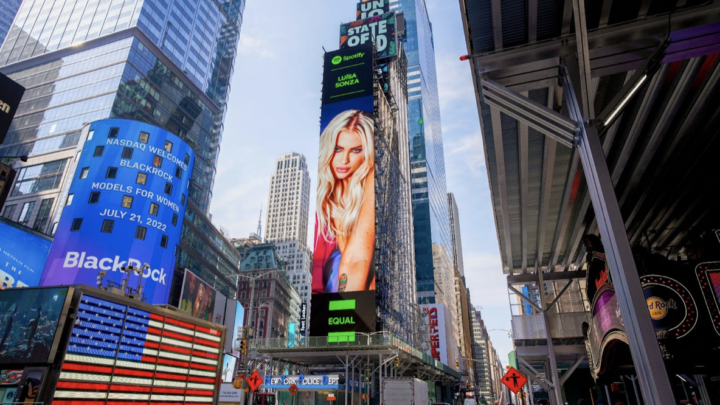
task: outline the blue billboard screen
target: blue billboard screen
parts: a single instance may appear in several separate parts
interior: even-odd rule
[[[106,271],[105,282],[120,284],[125,274],[120,269],[127,265],[143,268],[143,293],[150,304],[167,304],[187,200],[189,183],[194,161],[194,152],[184,141],[169,132],[145,123],[120,119],[94,121],[85,131],[87,136],[74,172],[74,177],[41,282],[41,286],[79,284],[96,285],[99,271]],[[129,286],[137,286],[137,275],[130,277]]]
[[[0,290],[18,287],[31,287],[38,286],[42,275],[51,245],[51,239],[21,226],[4,219],[0,219]]]

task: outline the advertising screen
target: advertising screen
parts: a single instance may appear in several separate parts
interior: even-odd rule
[[[61,315],[68,297],[68,288],[27,289],[26,288],[5,290],[0,292],[0,364],[44,364],[48,362],[56,339],[56,334]]]
[[[73,327],[53,399],[53,403],[67,403],[80,400],[91,400],[103,402],[140,401],[157,401],[167,403],[213,403],[223,363],[221,350],[223,334],[221,328],[211,328],[184,320],[180,317],[165,315],[166,311],[154,311],[151,306],[140,304],[134,305],[102,295],[85,294],[81,297],[76,322]]]
[[[41,286],[83,284],[95,286],[99,271],[107,271],[106,282],[120,284],[124,275],[120,268],[129,265],[143,269],[144,294],[148,303],[159,304],[167,303],[186,206],[190,179],[194,161],[194,152],[183,140],[160,128],[134,121],[118,119],[95,121],[89,127],[88,134],[82,150],[41,282]],[[137,276],[132,275],[129,285],[137,286]]]
[[[179,309],[194,317],[211,322],[218,323],[222,323],[225,307],[226,298],[212,287],[187,269],[186,268],[181,294],[180,308]]]
[[[0,72],[0,144],[2,144],[13,119],[17,109],[26,89],[17,83]]]
[[[641,278],[644,294],[653,325],[656,330],[666,330],[674,334],[676,338],[681,338],[691,333],[698,321],[696,314],[697,310],[695,301],[692,295],[683,284],[676,280],[665,276],[655,275],[646,275]]]
[[[52,241],[51,238],[4,219],[0,219],[0,290],[17,287],[31,287],[38,286],[45,266]]]
[[[224,354],[224,357],[221,377],[221,381],[225,383],[229,383],[233,382],[237,368],[237,363],[238,359],[232,355]]]
[[[385,13],[385,14],[341,25],[341,33],[340,46],[341,50],[355,48],[361,45],[374,43],[377,51],[377,60],[396,56],[398,51],[398,44],[396,32],[396,12]]]
[[[236,357],[240,355],[239,346],[240,342],[242,339],[243,330],[244,322],[244,307],[238,302],[236,302],[234,329],[232,332],[233,340],[232,345],[233,349],[232,354]]]
[[[380,16],[390,11],[389,6],[389,0],[365,0],[357,4],[357,14],[356,19],[361,20],[366,19],[371,17]]]
[[[375,330],[375,283],[374,254],[375,232],[375,201],[373,87],[372,75],[373,55],[370,43],[357,47],[326,53],[324,70],[316,218],[313,265],[312,334],[316,336],[327,336],[331,339],[354,339],[354,331],[370,332]]]
[[[428,325],[430,348],[428,352],[434,359],[448,365],[448,355],[447,334],[448,330],[446,326],[447,319],[445,304],[422,304],[421,309],[422,313],[425,318]]]

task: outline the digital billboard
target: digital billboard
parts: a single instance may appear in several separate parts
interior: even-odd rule
[[[375,43],[377,54],[377,60],[396,56],[398,51],[398,45],[396,29],[396,12],[390,12],[379,16],[370,17],[366,19],[344,24],[341,24],[341,31],[340,46],[341,50],[357,48],[358,46]]]
[[[354,332],[370,332],[375,330],[375,277],[374,254],[375,232],[375,174],[374,170],[375,150],[374,142],[373,51],[371,43],[355,47],[326,53],[324,69],[318,178],[316,224],[314,241],[311,332],[313,336],[327,336],[331,339],[354,339]]]
[[[186,268],[182,287],[180,305],[179,309],[196,318],[219,324],[223,323],[226,299],[223,295],[219,293],[212,287]]]
[[[223,359],[223,364],[222,368],[221,381],[225,383],[229,383],[233,382],[236,373],[237,367],[237,363],[238,359],[232,355],[224,354]]]
[[[9,129],[17,109],[25,92],[25,88],[0,72],[0,144],[2,144]]]
[[[361,20],[366,19],[371,17],[380,16],[390,11],[389,6],[389,0],[365,0],[357,4],[357,12],[356,19]]]
[[[691,293],[683,284],[676,280],[665,276],[657,275],[648,275],[641,278],[644,294],[653,325],[655,330],[665,330],[674,334],[677,339],[683,338],[692,332],[698,322],[697,311],[697,306]]]
[[[68,288],[61,288],[29,289],[22,288],[0,291],[0,364],[45,364],[52,360],[53,348],[59,338],[57,332],[62,313],[68,301]]]
[[[189,403],[215,403],[223,364],[222,343],[224,327],[191,320],[178,314],[112,294],[94,291],[79,296],[79,307],[66,349],[55,391],[52,400],[54,404],[71,404],[75,401],[97,401],[117,404],[126,401],[139,401],[170,404]]]
[[[31,287],[38,286],[45,266],[52,241],[50,237],[33,231],[7,220],[0,218],[0,290],[18,287]]]
[[[448,329],[446,324],[449,319],[449,314],[446,314],[447,310],[444,304],[420,304],[422,313],[425,318],[428,325],[430,347],[428,353],[436,360],[448,365],[448,339],[447,337]]]
[[[105,282],[120,285],[124,274],[120,269],[129,265],[142,269],[144,294],[148,303],[167,304],[187,201],[189,184],[194,162],[194,152],[188,144],[171,133],[148,124],[122,119],[109,119],[92,122],[83,132],[88,133],[73,175],[73,179],[41,282],[41,286],[83,284],[95,286],[99,271],[106,271]],[[130,276],[130,286],[137,286],[137,275]]]
[[[243,306],[238,302],[236,302],[235,318],[234,323],[234,329],[231,334],[233,338],[232,345],[232,354],[237,357],[240,355],[239,346],[243,336],[244,316],[245,311]]]

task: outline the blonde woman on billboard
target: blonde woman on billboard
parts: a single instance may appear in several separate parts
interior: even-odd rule
[[[375,290],[373,255],[375,234],[374,213],[374,124],[371,114],[357,110],[348,110],[339,114],[330,122],[321,135],[319,165],[317,203],[316,252],[313,265],[314,293],[330,293]]]

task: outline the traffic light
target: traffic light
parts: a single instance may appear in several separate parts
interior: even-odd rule
[[[459,364],[459,360],[456,360],[456,369],[459,370],[460,368]]]
[[[370,381],[370,371],[366,371],[365,375],[366,379],[366,381]]]
[[[241,340],[240,351],[242,355],[246,355],[247,353],[247,339]]]
[[[398,357],[396,357],[395,361],[397,369],[398,368],[400,367],[400,358]]]

